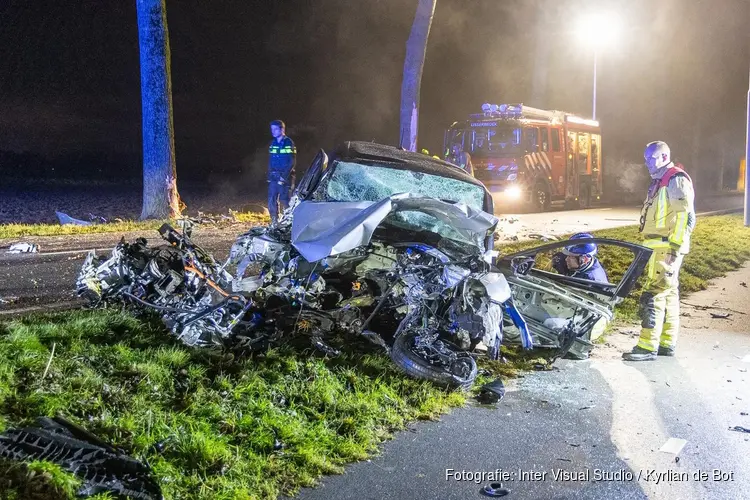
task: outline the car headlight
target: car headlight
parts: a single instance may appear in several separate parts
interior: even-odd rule
[[[509,197],[515,199],[516,199],[520,198],[522,194],[522,189],[518,186],[510,186],[505,190],[505,194]]]
[[[516,179],[517,178],[517,174],[515,173],[510,173],[507,178],[507,180],[511,181]]]

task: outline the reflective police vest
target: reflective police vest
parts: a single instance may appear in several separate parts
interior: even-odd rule
[[[284,181],[288,183],[292,182],[291,178],[293,177],[296,158],[296,148],[292,140],[285,135],[280,143],[274,138],[269,147],[269,162],[268,175],[269,181]]]

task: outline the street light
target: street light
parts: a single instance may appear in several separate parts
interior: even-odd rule
[[[587,16],[581,19],[578,29],[578,35],[582,42],[588,47],[593,48],[594,56],[593,91],[593,119],[596,120],[597,68],[598,53],[602,49],[614,43],[619,33],[619,24],[614,16],[603,13],[596,13]]]
[[[750,227],[750,81],[749,79],[747,110],[746,146],[745,151],[745,159],[744,206],[744,223],[745,227]]]

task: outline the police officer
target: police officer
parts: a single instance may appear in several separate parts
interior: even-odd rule
[[[652,180],[641,212],[640,231],[644,236],[644,245],[654,250],[647,267],[647,279],[640,301],[642,328],[638,344],[629,352],[623,354],[624,359],[630,361],[644,361],[653,360],[660,356],[674,356],[679,328],[679,272],[684,256],[690,251],[690,238],[696,222],[693,183],[681,165],[671,162],[669,145],[659,140],[648,144],[644,153],[645,163]]]
[[[271,134],[273,138],[269,147],[268,187],[268,208],[272,222],[276,220],[279,213],[288,208],[290,193],[295,180],[296,148],[293,142],[285,133],[285,123],[280,120],[275,120],[270,123]]]

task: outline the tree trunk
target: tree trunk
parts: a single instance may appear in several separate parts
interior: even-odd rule
[[[141,219],[176,217],[180,215],[182,207],[177,190],[172,101],[171,88],[170,53],[166,14],[165,0],[136,0],[140,53],[142,104],[143,150],[143,202]]]
[[[418,115],[420,88],[426,52],[428,38],[433,18],[437,0],[419,0],[411,32],[407,42],[402,85],[400,119],[400,147],[410,151],[417,151]]]
[[[543,0],[539,0],[536,5],[537,15],[537,21],[536,25],[534,65],[531,86],[531,106],[546,109],[547,105],[549,53],[550,44],[548,17],[548,11],[551,7],[549,3]]]

